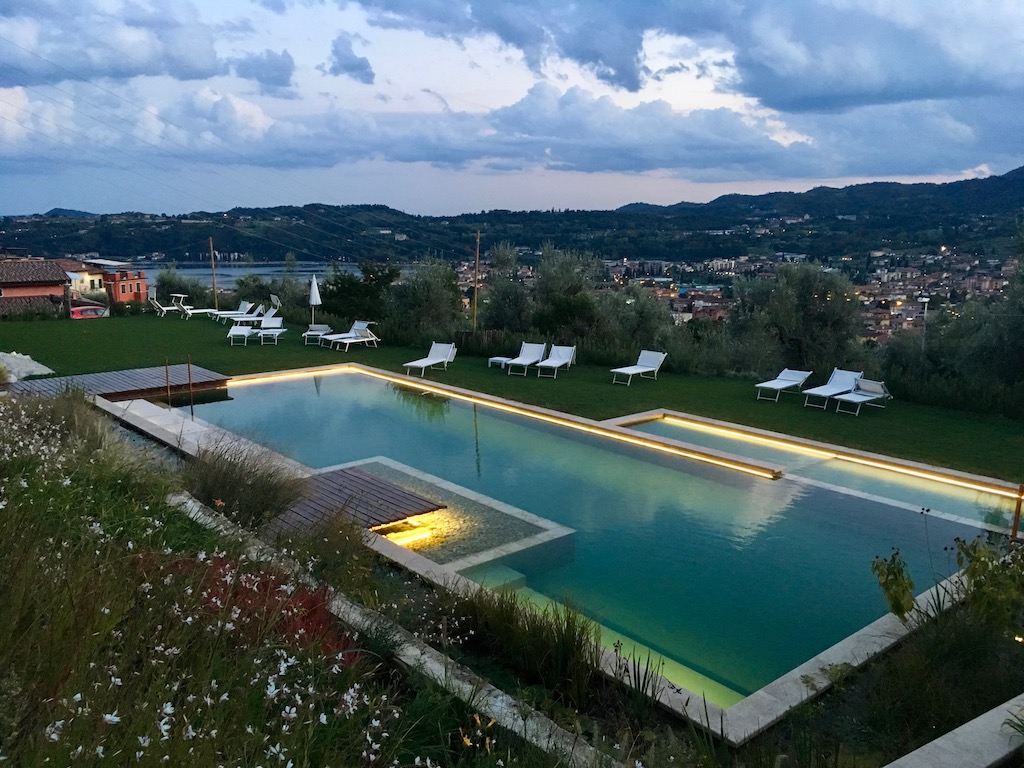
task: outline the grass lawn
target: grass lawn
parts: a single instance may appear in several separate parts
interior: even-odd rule
[[[460,356],[447,372],[428,372],[429,379],[600,420],[661,407],[999,478],[1016,483],[1024,482],[1024,421],[893,401],[885,409],[863,408],[859,417],[804,408],[796,395],[783,395],[778,404],[757,400],[749,380],[663,373],[657,382],[635,379],[630,387],[612,386],[608,368],[578,365],[554,380],[506,375],[500,368],[488,368],[484,359]],[[383,346],[377,349],[354,348],[348,353],[302,345],[299,328],[282,336],[279,346],[228,346],[225,326],[202,317],[190,320],[144,316],[85,322],[62,321],[0,322],[0,351],[28,354],[60,375],[184,363],[189,355],[193,364],[229,375],[321,365],[350,360],[402,373],[401,363],[425,355],[426,349]]]

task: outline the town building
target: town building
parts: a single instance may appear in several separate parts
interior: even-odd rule
[[[64,270],[55,262],[37,258],[0,258],[0,319],[23,316],[44,316],[55,317],[68,314],[70,297],[70,279]]]

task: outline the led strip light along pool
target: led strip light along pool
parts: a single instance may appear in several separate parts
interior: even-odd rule
[[[782,472],[753,464],[748,464],[674,446],[651,439],[625,434],[603,427],[588,424],[487,398],[480,397],[368,368],[343,364],[329,369],[261,375],[243,379],[231,379],[231,385],[235,386],[337,373],[357,373],[398,385],[481,406],[617,441],[623,443],[744,473],[765,479],[775,480],[782,476]]]
[[[911,468],[903,465],[862,457],[852,454],[816,448],[781,439],[765,437],[740,430],[715,426],[675,416],[664,415],[660,418],[669,423],[729,437],[796,451],[810,455],[852,463],[893,472],[939,483],[991,494],[1015,500],[1024,499],[1024,486],[1019,490],[965,480],[949,475]]]

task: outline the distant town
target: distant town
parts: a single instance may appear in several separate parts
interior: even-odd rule
[[[987,259],[943,247],[938,254],[913,254],[881,249],[868,253],[867,262],[870,278],[854,285],[863,310],[865,340],[882,341],[894,331],[920,328],[925,318],[925,311],[955,311],[957,306],[967,299],[998,296],[1020,266],[1019,257],[1005,260]],[[677,325],[695,319],[720,320],[727,318],[733,302],[729,288],[735,277],[763,278],[772,276],[778,265],[808,260],[807,254],[778,252],[770,256],[750,255],[732,259],[714,259],[694,264],[682,264],[663,261],[603,260],[607,289],[639,283],[667,305]],[[460,287],[468,292],[473,286],[475,263],[463,260],[458,266]],[[519,277],[528,283],[533,279],[534,265],[526,264],[519,268]],[[485,280],[491,265],[482,259],[478,279]]]

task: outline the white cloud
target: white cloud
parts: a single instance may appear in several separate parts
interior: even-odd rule
[[[948,174],[983,166],[1001,173],[1024,162],[1019,136],[1024,132],[1024,17],[1016,0],[992,0],[974,4],[944,0],[700,0],[590,0],[219,0],[8,0],[0,5],[0,152],[7,166],[29,175],[34,166],[52,174],[56,162],[94,166],[181,168],[183,174],[201,161],[228,173],[244,168],[320,176],[339,169],[329,194],[344,197],[345,168],[407,168],[412,180],[464,178],[471,187],[485,176],[495,193],[520,175],[595,198],[578,180],[621,178],[662,192],[684,178],[710,184],[840,178]],[[0,192],[0,208],[20,203],[16,193]]]

